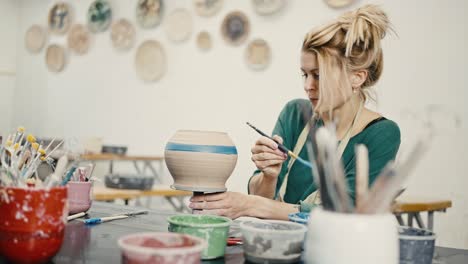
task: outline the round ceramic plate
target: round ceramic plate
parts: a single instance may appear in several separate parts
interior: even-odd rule
[[[235,11],[226,15],[222,23],[221,30],[223,38],[230,44],[235,45],[240,45],[248,36],[250,29],[250,25],[248,20],[244,13],[239,11]]]
[[[142,80],[147,81],[155,81],[160,79],[164,74],[166,70],[166,56],[163,48],[159,42],[154,40],[147,40],[140,45],[136,53],[135,60],[135,65],[137,74]]]
[[[252,0],[252,3],[254,7],[255,12],[260,15],[270,15],[277,12],[282,9],[285,5],[285,1],[283,0]]]
[[[86,54],[88,50],[90,45],[90,34],[86,27],[84,25],[80,24],[76,24],[71,27],[67,40],[68,48],[74,52],[76,54],[81,55]]]
[[[204,31],[201,31],[197,36],[196,41],[197,45],[200,50],[207,51],[211,49],[212,45],[212,41],[211,36],[208,32]]]
[[[94,33],[106,31],[109,26],[111,22],[112,16],[112,11],[111,7],[107,1],[103,0],[96,0],[92,2],[88,10],[88,16],[87,14],[88,22],[88,27],[90,31]]]
[[[223,0],[194,0],[194,4],[195,8],[197,14],[204,17],[210,17],[218,13],[221,8],[223,4]]]
[[[135,37],[135,29],[131,23],[126,19],[120,19],[114,23],[111,28],[111,39],[114,47],[118,50],[123,50],[121,51],[129,50],[133,45]]]
[[[181,9],[176,9],[170,14],[165,22],[165,28],[168,38],[172,41],[176,42],[180,42],[188,39],[192,33],[193,25],[192,17],[190,13],[187,9],[183,9],[179,8]]]
[[[246,48],[245,57],[246,62],[249,67],[254,70],[263,70],[270,64],[271,60],[271,50],[268,44],[265,40],[261,39],[256,39],[251,41]]]
[[[324,0],[328,6],[329,6],[333,8],[342,8],[350,5],[355,1],[353,0]]]
[[[156,26],[161,22],[163,10],[163,2],[160,0],[138,0],[136,8],[136,17],[138,22],[141,27],[146,28],[152,28]]]
[[[57,2],[59,3],[54,4],[50,10],[48,16],[48,22],[49,30],[53,33],[58,34],[62,34],[66,33],[72,21],[71,14],[71,10],[70,6],[66,3],[62,2]]]
[[[46,64],[50,72],[60,72],[62,71],[64,67],[66,62],[66,58],[65,49],[61,46],[56,44],[52,44],[47,48],[46,55],[45,60],[46,58]]]
[[[27,31],[25,35],[25,45],[26,49],[32,53],[39,53],[42,49],[46,41],[46,33],[44,29],[41,26],[37,25],[32,25]]]

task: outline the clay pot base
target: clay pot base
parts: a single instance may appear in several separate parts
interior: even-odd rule
[[[217,188],[203,187],[185,186],[176,184],[173,184],[172,186],[171,184],[171,188],[179,190],[196,192],[205,193],[212,193],[223,192],[227,191],[227,188]]]
[[[244,256],[246,259],[248,261],[252,263],[273,263],[277,264],[288,263],[295,263],[300,261],[301,259],[301,257],[290,259],[282,259],[268,258],[264,258],[256,257],[248,255],[244,255]]]

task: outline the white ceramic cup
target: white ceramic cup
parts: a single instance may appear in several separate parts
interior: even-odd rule
[[[311,212],[308,230],[305,243],[305,263],[335,264],[346,263],[373,264],[377,263],[382,264],[398,264],[399,256],[398,225],[395,218],[392,214],[364,215],[365,214],[346,214],[331,212],[317,208]]]

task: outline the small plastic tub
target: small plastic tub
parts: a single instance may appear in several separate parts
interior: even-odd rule
[[[307,229],[305,225],[286,221],[270,220],[264,220],[262,221],[252,221],[242,222],[240,225],[241,231],[243,235],[243,245],[245,258],[249,261],[255,263],[294,263],[300,260],[303,243]]]
[[[203,260],[219,258],[224,256],[230,225],[232,221],[231,219],[224,217],[212,215],[195,215],[183,214],[181,215],[176,215],[168,217],[169,227],[170,232],[182,233],[192,235],[204,239],[208,244],[207,248],[203,251],[202,256]]]
[[[199,238],[184,234],[171,233],[165,232],[146,232],[127,235],[120,238],[119,237],[118,244],[122,254],[122,263],[131,264],[138,264],[142,263],[153,264],[191,264],[200,263],[201,253],[206,246],[206,242]]]
[[[299,212],[297,213],[292,213],[288,215],[288,217],[289,221],[302,224],[307,225],[309,220],[310,214],[311,213],[303,212]]]
[[[435,247],[435,241],[436,237],[434,232],[428,230],[405,226],[399,226],[399,237],[400,259],[400,264],[431,264],[433,258]]]

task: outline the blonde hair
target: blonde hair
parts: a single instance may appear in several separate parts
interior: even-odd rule
[[[320,97],[331,98],[333,94],[336,90],[344,96],[343,91],[351,87],[348,77],[348,73],[360,70],[367,70],[368,74],[366,79],[359,90],[364,100],[368,99],[370,95],[368,88],[374,85],[379,79],[382,73],[383,67],[383,57],[381,45],[381,40],[391,28],[389,20],[386,14],[382,9],[375,5],[366,5],[358,9],[345,13],[329,23],[310,31],[305,37],[302,48],[302,52],[313,52],[316,54],[319,67],[320,84],[319,82]],[[319,105],[322,103],[320,98]]]

